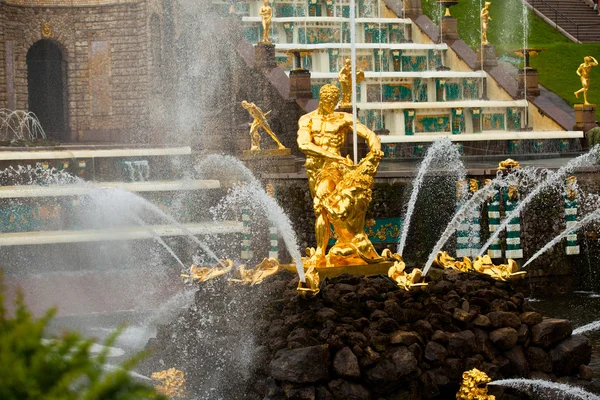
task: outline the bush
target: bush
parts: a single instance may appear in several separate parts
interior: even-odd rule
[[[133,379],[128,372],[142,356],[137,356],[125,362],[121,367],[110,370],[106,370],[107,349],[96,356],[91,353],[92,340],[82,338],[77,332],[67,332],[50,340],[43,340],[44,331],[55,314],[55,310],[50,310],[40,319],[33,318],[24,303],[22,293],[17,296],[14,317],[9,317],[4,306],[3,286],[0,275],[0,400],[31,400],[35,399],[52,400],[105,400],[166,399],[156,393],[154,389]],[[112,346],[118,335],[118,331],[105,342],[105,346]]]

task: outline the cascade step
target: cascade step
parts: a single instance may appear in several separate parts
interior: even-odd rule
[[[160,148],[126,148],[104,149],[82,149],[82,148],[70,150],[36,150],[28,151],[0,150],[0,161],[29,160],[71,159],[88,158],[110,158],[133,157],[167,156],[182,155],[191,155],[191,149],[188,145],[182,147]]]
[[[432,142],[442,138],[447,138],[454,142],[483,141],[491,141],[500,140],[504,141],[511,140],[530,140],[561,139],[578,139],[583,137],[583,131],[545,131],[533,132],[517,131],[513,132],[509,131],[468,134],[442,134],[438,133],[409,135],[380,135],[381,143],[411,143]]]
[[[42,197],[51,197],[74,196],[84,195],[94,190],[106,188],[120,188],[132,192],[157,192],[180,191],[189,191],[211,189],[216,189],[220,188],[220,182],[217,180],[179,180],[177,181],[154,181],[132,182],[91,182],[83,184],[52,185],[48,186],[27,185],[13,186],[0,186],[0,199]]]
[[[186,235],[180,228],[174,225],[149,225],[144,227],[139,226],[111,229],[56,231],[37,231],[6,233],[0,233],[0,246],[13,246],[70,243],[76,243],[108,241],[152,239],[156,235],[163,237],[172,237]],[[242,222],[234,221],[219,221],[215,222],[202,222],[181,224],[187,231],[194,235],[212,235],[236,233],[242,233]]]

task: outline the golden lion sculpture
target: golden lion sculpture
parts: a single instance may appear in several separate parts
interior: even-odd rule
[[[488,389],[486,385],[492,381],[487,374],[475,368],[471,370],[462,373],[463,380],[459,389],[456,395],[456,400],[495,400],[495,396],[487,393]]]

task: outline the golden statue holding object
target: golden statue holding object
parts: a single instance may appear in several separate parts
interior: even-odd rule
[[[348,108],[352,107],[352,93],[353,89],[352,84],[352,78],[351,59],[349,58],[345,60],[345,64],[343,68],[339,71],[338,75],[338,79],[340,84],[341,90],[341,97],[340,108]],[[364,71],[357,69],[356,72],[356,84],[361,83],[364,79]]]
[[[582,88],[574,92],[574,95],[578,98],[579,93],[583,92],[584,98],[584,105],[588,105],[590,104],[587,99],[587,94],[589,89],[591,73],[592,67],[599,65],[597,61],[593,56],[585,56],[584,59],[584,63],[580,64],[576,72],[580,78],[582,86]]]
[[[489,44],[487,36],[487,32],[489,24],[490,23],[488,22],[492,20],[489,14],[489,8],[491,4],[491,2],[485,2],[485,4],[481,11],[480,15],[481,19],[481,28],[482,32],[481,36],[482,42],[483,45],[487,45]]]
[[[258,129],[261,128],[270,135],[273,140],[277,143],[279,149],[286,149],[284,145],[280,142],[275,134],[270,127],[270,126],[266,117],[271,111],[265,113],[257,106],[253,103],[244,100],[241,104],[243,108],[247,110],[254,119],[252,123],[249,123],[250,127],[251,146],[251,150],[254,151],[260,150],[260,135]]]
[[[357,126],[357,135],[365,139],[370,150],[366,157],[356,165],[348,158],[342,157],[340,153],[347,133],[352,131],[353,117],[348,113],[334,111],[340,96],[339,89],[335,85],[327,84],[320,89],[320,101],[318,109],[300,117],[297,141],[299,147],[306,155],[306,167],[316,220],[315,226],[317,247],[309,252],[310,258],[305,261],[306,266],[313,265],[317,267],[373,264],[381,262],[383,258],[378,255],[364,230],[366,210],[371,199],[373,179],[380,161],[383,156],[380,141],[376,134],[358,121]],[[326,255],[326,251],[330,235],[331,224],[337,237],[336,242]]]
[[[273,13],[272,9],[269,4],[269,0],[264,0],[263,6],[260,8],[259,13],[262,19],[263,35],[263,40],[259,43],[267,44],[271,44],[271,40],[269,38],[269,33],[270,33],[272,17]]]

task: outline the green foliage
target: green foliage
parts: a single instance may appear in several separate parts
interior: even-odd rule
[[[78,333],[66,332],[59,338],[43,340],[44,331],[54,314],[54,310],[48,311],[45,316],[39,319],[34,319],[25,305],[21,293],[17,297],[14,317],[9,317],[4,306],[3,286],[0,275],[0,399],[7,400],[106,400],[167,399],[158,395],[152,387],[135,381],[128,372],[139,361],[140,355],[124,363],[121,367],[109,371],[104,369],[108,353],[107,349],[96,356],[91,353],[92,340],[83,339]],[[105,346],[112,346],[118,335],[118,331],[106,341]]]
[[[595,127],[586,133],[587,138],[589,147],[592,147],[596,145],[600,144],[600,127]]]

